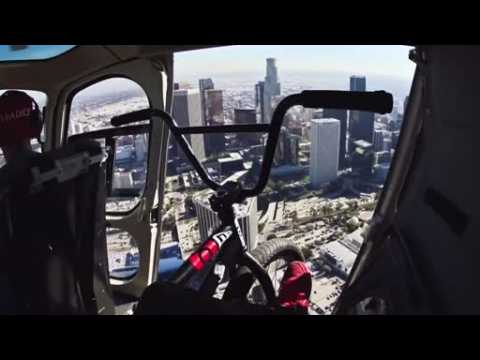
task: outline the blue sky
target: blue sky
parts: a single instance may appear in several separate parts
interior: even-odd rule
[[[243,45],[187,52],[177,54],[175,58],[175,66],[176,74],[179,78],[186,77],[204,76],[204,74],[241,73],[246,72],[265,73],[265,58],[270,57],[276,58],[279,71],[284,73],[295,72],[334,72],[355,73],[371,75],[391,76],[397,78],[410,79],[413,73],[414,65],[408,58],[409,47],[405,46],[385,45]]]

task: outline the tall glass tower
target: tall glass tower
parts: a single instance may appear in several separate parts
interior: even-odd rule
[[[265,80],[263,84],[263,110],[262,123],[270,123],[273,112],[272,101],[275,96],[279,96],[281,92],[281,88],[278,79],[278,73],[276,65],[276,60],[273,58],[267,58],[266,60],[267,64]]]
[[[374,113],[370,112],[354,111],[350,111],[349,127],[350,139],[350,144],[358,140],[362,140],[372,144],[373,142],[374,118]],[[350,91],[366,92],[366,78],[363,76],[350,76]],[[349,147],[349,151],[353,150],[353,146]]]

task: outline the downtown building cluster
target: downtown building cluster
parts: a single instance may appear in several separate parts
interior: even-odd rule
[[[290,112],[286,115],[275,154],[271,178],[286,181],[293,177],[308,177],[308,185],[312,190],[323,189],[345,173],[351,178],[367,182],[375,180],[375,176],[380,178],[379,184],[386,177],[394,148],[398,141],[402,115],[395,110],[390,116],[381,116],[368,112],[333,109],[318,109],[311,111]],[[270,123],[274,109],[283,98],[275,58],[266,59],[266,77],[254,85],[254,106],[243,107],[241,101],[236,102],[232,110],[224,109],[225,92],[216,88],[212,79],[199,79],[198,89],[182,88],[176,83],[174,94],[173,116],[181,127]],[[201,160],[212,178],[220,182],[237,173],[242,173],[242,181],[256,183],[263,158],[267,135],[255,133],[190,135],[188,139],[196,156]],[[202,185],[198,176],[189,165],[175,140],[171,138],[169,150],[167,175],[178,175],[185,189],[189,183],[193,189],[202,190]],[[194,201],[199,221],[199,230],[202,240],[217,222],[215,215],[209,209],[204,196],[197,197]],[[367,91],[367,79],[363,76],[350,76],[350,91]],[[256,202],[245,213],[245,217],[257,217]],[[246,225],[250,245],[255,244],[253,227]],[[255,223],[251,218],[248,223]]]

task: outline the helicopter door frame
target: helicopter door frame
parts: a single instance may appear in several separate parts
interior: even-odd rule
[[[138,271],[132,279],[124,280],[110,279],[110,285],[114,292],[139,298],[146,287],[155,281],[158,269],[158,259],[160,236],[158,229],[160,229],[160,223],[151,223],[151,216],[152,208],[157,205],[161,208],[163,196],[163,191],[159,194],[159,188],[162,184],[161,177],[164,173],[165,162],[164,158],[168,144],[168,130],[162,122],[152,122],[149,137],[147,173],[145,188],[138,204],[132,211],[126,214],[111,215],[107,214],[106,221],[109,226],[129,233],[135,240],[139,250],[140,258],[140,266]],[[151,107],[165,109],[169,104],[167,92],[169,85],[169,64],[160,64],[158,60],[154,62],[148,59],[135,59],[104,68],[72,82],[63,88],[59,95],[56,110],[56,119],[63,119],[59,123],[54,124],[57,136],[54,142],[59,146],[66,143],[68,139],[67,134],[71,100],[80,91],[85,88],[108,78],[124,78],[134,81],[141,87],[148,97]],[[170,62],[167,57],[165,62]]]
[[[341,294],[336,303],[333,314],[344,314],[358,310],[352,304],[359,305],[357,298],[361,298],[371,294],[366,292],[362,286],[372,273],[368,271],[379,256],[383,256],[382,247],[389,234],[396,231],[395,220],[399,202],[402,196],[405,184],[410,174],[419,136],[423,127],[422,105],[424,101],[426,80],[424,64],[415,60],[416,56],[424,50],[417,46],[410,54],[410,59],[417,64],[409,93],[409,99],[396,151],[391,163],[390,170],[388,175],[368,230],[365,236],[365,240],[355,261]],[[398,242],[404,252],[402,261],[409,267],[412,283],[420,281],[416,270],[413,266],[408,250],[399,237]]]

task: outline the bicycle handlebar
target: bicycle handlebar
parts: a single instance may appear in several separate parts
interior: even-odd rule
[[[267,132],[268,136],[258,183],[254,189],[241,189],[240,200],[260,194],[267,184],[280,132],[284,117],[289,109],[295,106],[302,106],[306,108],[328,108],[372,112],[383,114],[391,112],[393,107],[393,96],[385,91],[365,92],[337,91],[315,90],[312,91],[305,91],[285,97],[278,105],[273,114],[270,124],[235,125],[200,127],[180,128],[170,114],[158,109],[146,109],[118,116],[111,119],[111,124],[115,127],[141,121],[147,120],[153,117],[159,117],[164,120],[184,152],[186,156],[207,186],[216,191],[222,186],[212,180],[201,163],[195,156],[190,145],[184,135],[186,134],[240,132]]]
[[[300,93],[301,101],[301,105],[306,108],[322,108],[339,109],[354,110],[372,112],[383,114],[391,112],[393,107],[393,99],[392,95],[384,91],[366,92],[339,91],[317,90],[310,90]]]

